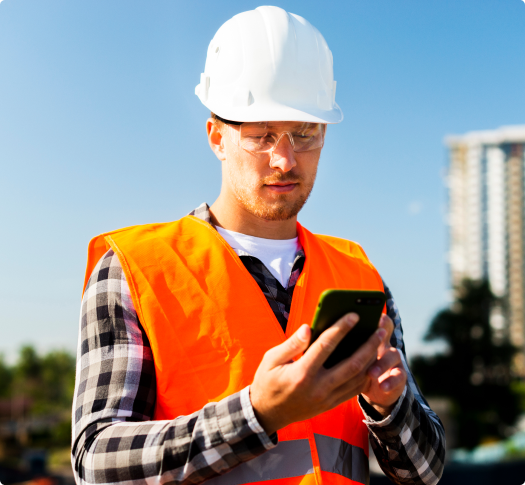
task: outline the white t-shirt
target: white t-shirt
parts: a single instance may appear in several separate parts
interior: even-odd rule
[[[259,259],[286,289],[296,254],[300,248],[300,244],[297,237],[292,239],[282,240],[277,240],[254,237],[217,227],[219,233],[238,254],[246,253]]]

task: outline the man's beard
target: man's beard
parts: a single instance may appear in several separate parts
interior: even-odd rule
[[[230,179],[236,198],[247,211],[255,216],[268,221],[284,221],[292,218],[297,215],[304,205],[309,197],[313,188],[316,176],[316,172],[307,180],[302,179],[291,172],[285,174],[278,172],[263,179],[257,183],[252,185],[248,185],[243,181],[237,180],[230,172]],[[281,194],[272,202],[265,202],[260,196],[256,195],[258,189],[260,189],[265,185],[276,183],[300,183],[304,191],[292,200],[289,194]]]

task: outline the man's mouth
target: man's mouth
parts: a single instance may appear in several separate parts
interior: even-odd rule
[[[270,191],[278,193],[287,193],[293,191],[294,189],[298,184],[295,182],[276,182],[272,183],[266,184],[265,185]]]

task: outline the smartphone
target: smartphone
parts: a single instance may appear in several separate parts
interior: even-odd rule
[[[352,312],[359,315],[359,321],[354,327],[344,338],[324,363],[324,368],[330,368],[353,354],[377,330],[386,299],[385,294],[380,291],[350,290],[329,289],[323,292],[320,296],[318,305],[311,328],[312,332],[310,345],[328,328],[339,320],[344,315]]]

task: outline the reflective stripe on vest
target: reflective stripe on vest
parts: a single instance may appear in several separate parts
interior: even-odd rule
[[[286,478],[298,477],[314,473],[313,464],[308,439],[300,439],[280,442],[276,447],[253,459],[240,465],[229,472],[225,474],[207,481],[211,485],[240,485],[248,483]]]
[[[307,439],[280,442],[274,449],[270,450],[256,458],[242,464],[223,475],[207,481],[211,485],[240,485],[249,483],[288,478],[299,477],[314,473],[309,443]],[[342,440],[314,433],[318,453],[321,471],[333,473],[365,485],[369,484],[368,458],[361,448],[348,444]]]
[[[369,469],[368,458],[363,449],[349,444],[342,440],[318,434],[314,434],[321,470],[341,475],[353,481],[368,485],[369,481]]]

